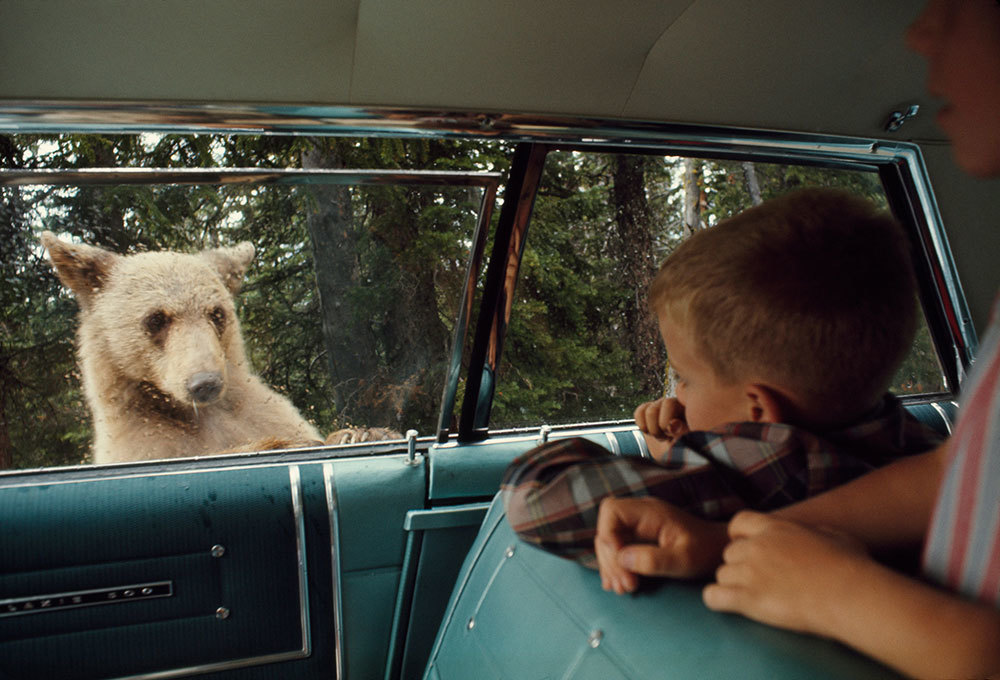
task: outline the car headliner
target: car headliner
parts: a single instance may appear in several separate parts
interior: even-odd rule
[[[705,0],[551,1],[515,0],[487,3],[464,0],[300,0],[291,4],[264,0],[163,0],[156,2],[53,0],[6,0],[0,4],[0,99],[75,99],[300,103],[534,113],[732,125],[743,127],[885,137],[884,123],[892,111],[916,102],[922,113],[898,133],[910,139],[938,139],[923,85],[923,61],[904,50],[902,31],[920,10],[916,0],[762,1]]]

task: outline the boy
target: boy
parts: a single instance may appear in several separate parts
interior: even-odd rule
[[[1000,677],[1000,325],[997,305],[972,372],[963,387],[961,414],[951,439],[933,452],[895,463],[833,491],[782,511],[782,518],[743,512],[729,524],[730,543],[721,556],[725,560],[703,597],[711,609],[736,612],[764,622],[831,638],[862,651],[911,676],[961,678]],[[927,59],[929,93],[945,101],[937,120],[950,139],[955,162],[969,174],[978,177],[1000,177],[1000,126],[996,125],[1000,102],[1000,2],[985,0],[931,0],[907,34],[909,46]],[[830,527],[874,549],[924,542],[922,581],[885,567],[839,536],[831,535]],[[665,525],[642,511],[618,524],[610,513],[605,524],[612,535],[641,524],[647,530],[685,533],[673,509],[661,505],[672,516]],[[698,529],[684,539],[700,542]]]
[[[650,287],[649,302],[657,316],[671,369],[676,373],[676,396],[641,405],[635,413],[654,459],[615,457],[586,439],[562,440],[534,449],[510,464],[501,487],[509,522],[522,538],[564,557],[594,566],[594,541],[599,503],[606,497],[653,496],[705,519],[726,519],[742,508],[772,510],[829,489],[902,456],[931,449],[940,438],[908,415],[886,389],[912,342],[916,323],[914,278],[905,238],[898,224],[867,202],[838,190],[807,189],[772,200],[692,236],[667,259]],[[618,584],[605,580],[603,586],[623,592]]]

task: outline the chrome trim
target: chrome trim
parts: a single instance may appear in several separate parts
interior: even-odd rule
[[[0,186],[14,186],[37,185],[62,186],[115,184],[215,184],[225,185],[248,184],[302,185],[317,184],[348,185],[398,185],[496,187],[502,177],[501,173],[485,172],[407,170],[317,169],[282,168],[274,169],[236,168],[83,168],[72,170],[46,169],[19,170],[0,169]]]
[[[928,230],[933,247],[933,256],[941,274],[944,290],[937,291],[942,303],[953,312],[959,327],[960,338],[954,338],[962,346],[955,348],[956,352],[963,351],[965,355],[956,357],[956,374],[962,377],[965,373],[964,363],[971,363],[978,347],[978,339],[969,309],[960,283],[956,275],[957,269],[944,228],[943,223],[936,200],[929,189],[931,185],[929,175],[921,153],[918,146],[906,144],[899,146],[895,155],[906,162]],[[958,385],[946,385],[951,391],[957,391]]]
[[[674,144],[697,153],[702,150],[741,147],[746,150],[780,146],[789,152],[799,151],[815,159],[836,147],[838,155],[846,148],[860,155],[879,155],[901,143],[863,138],[715,126],[681,125],[660,121],[641,121],[592,117],[452,111],[412,108],[248,103],[244,104],[181,103],[165,101],[127,101],[43,99],[23,100],[0,100],[0,131],[14,133],[215,133],[325,134],[400,137],[470,137],[591,144],[627,143],[635,148],[660,148]]]
[[[327,448],[316,450],[317,459],[313,460],[298,459],[293,463],[286,461],[272,461],[264,463],[249,462],[244,464],[235,463],[229,466],[196,467],[200,463],[211,463],[213,458],[226,458],[231,456],[210,456],[125,463],[91,464],[75,466],[0,471],[0,490],[29,487],[155,477],[270,468],[317,464],[330,460]],[[150,471],[119,474],[100,474],[141,466],[158,466]],[[26,482],[19,484],[3,484],[4,480],[19,477],[42,477],[41,481]],[[337,456],[335,460],[362,460],[372,458],[368,455],[358,456]],[[72,479],[61,480],[52,478],[64,475],[75,475]],[[405,455],[391,454],[379,458],[398,457],[405,461]],[[182,469],[159,469],[163,466],[178,467]],[[233,454],[232,458],[243,458],[245,454]],[[269,455],[274,452],[265,451],[255,455]]]
[[[638,445],[642,457],[647,458],[652,458],[651,452],[649,450],[643,434],[637,429],[632,430],[632,434]]]
[[[503,433],[491,433],[490,437],[484,440],[464,442],[460,442],[453,438],[446,442],[433,444],[431,449],[435,451],[469,447],[493,446],[499,444],[524,443],[536,444],[538,438],[537,431],[533,429],[529,432]],[[626,432],[632,430],[638,431],[634,425],[615,425],[604,427],[597,425],[592,427],[576,424],[564,429],[553,429],[549,437],[549,441],[569,438],[577,436],[587,437],[589,436],[596,437],[613,432]]]
[[[949,437],[952,433],[952,424],[951,420],[943,408],[939,404],[935,402],[931,402],[930,405],[941,417],[945,425],[947,432]]]
[[[514,152],[508,182],[505,188],[505,200],[494,235],[493,249],[487,269],[477,323],[476,334],[470,354],[465,394],[459,420],[459,437],[467,441],[477,439],[479,433],[487,430],[489,417],[496,388],[495,382],[503,344],[513,305],[515,288],[529,224],[548,148],[538,144],[518,145]],[[482,390],[484,373],[490,376],[486,391]]]
[[[497,183],[484,188],[473,238],[473,246],[470,252],[458,315],[455,325],[450,363],[443,390],[442,403],[438,421],[437,441],[445,442],[451,427],[458,387],[462,372],[462,359],[468,337],[469,324],[474,310],[474,302],[492,215],[496,201]]]
[[[299,466],[293,465],[288,468],[291,491],[293,515],[296,523],[296,548],[298,567],[300,615],[302,638],[301,657],[308,657],[311,653],[311,631],[308,586],[308,564],[306,554],[306,541],[301,479]]]
[[[335,484],[333,464],[328,462],[323,464],[323,476],[330,531],[332,592],[335,633],[334,645],[335,649],[335,679],[340,680],[346,677],[345,672],[344,622],[341,584],[340,579],[341,571],[340,552],[339,507]]]
[[[605,432],[606,437],[609,443],[609,447],[612,453],[616,456],[621,456],[621,450],[617,439],[612,432]]]
[[[117,604],[173,597],[173,581],[165,580],[120,586],[4,599],[0,599],[0,618],[42,613],[109,604]]]

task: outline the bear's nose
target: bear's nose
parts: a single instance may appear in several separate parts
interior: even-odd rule
[[[220,393],[223,386],[222,375],[218,372],[200,372],[192,375],[187,384],[188,392],[196,403],[205,403],[210,402],[216,398]]]

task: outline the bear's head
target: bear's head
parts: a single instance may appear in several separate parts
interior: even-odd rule
[[[86,367],[88,358],[99,359],[92,364],[115,374],[108,378],[132,381],[148,392],[152,389],[179,404],[197,407],[211,404],[224,395],[232,367],[243,369],[245,357],[233,300],[255,252],[252,244],[244,242],[232,247],[215,248],[192,254],[164,251],[122,255],[92,246],[67,242],[46,231],[40,237],[63,284],[73,292],[80,305],[80,354]]]

